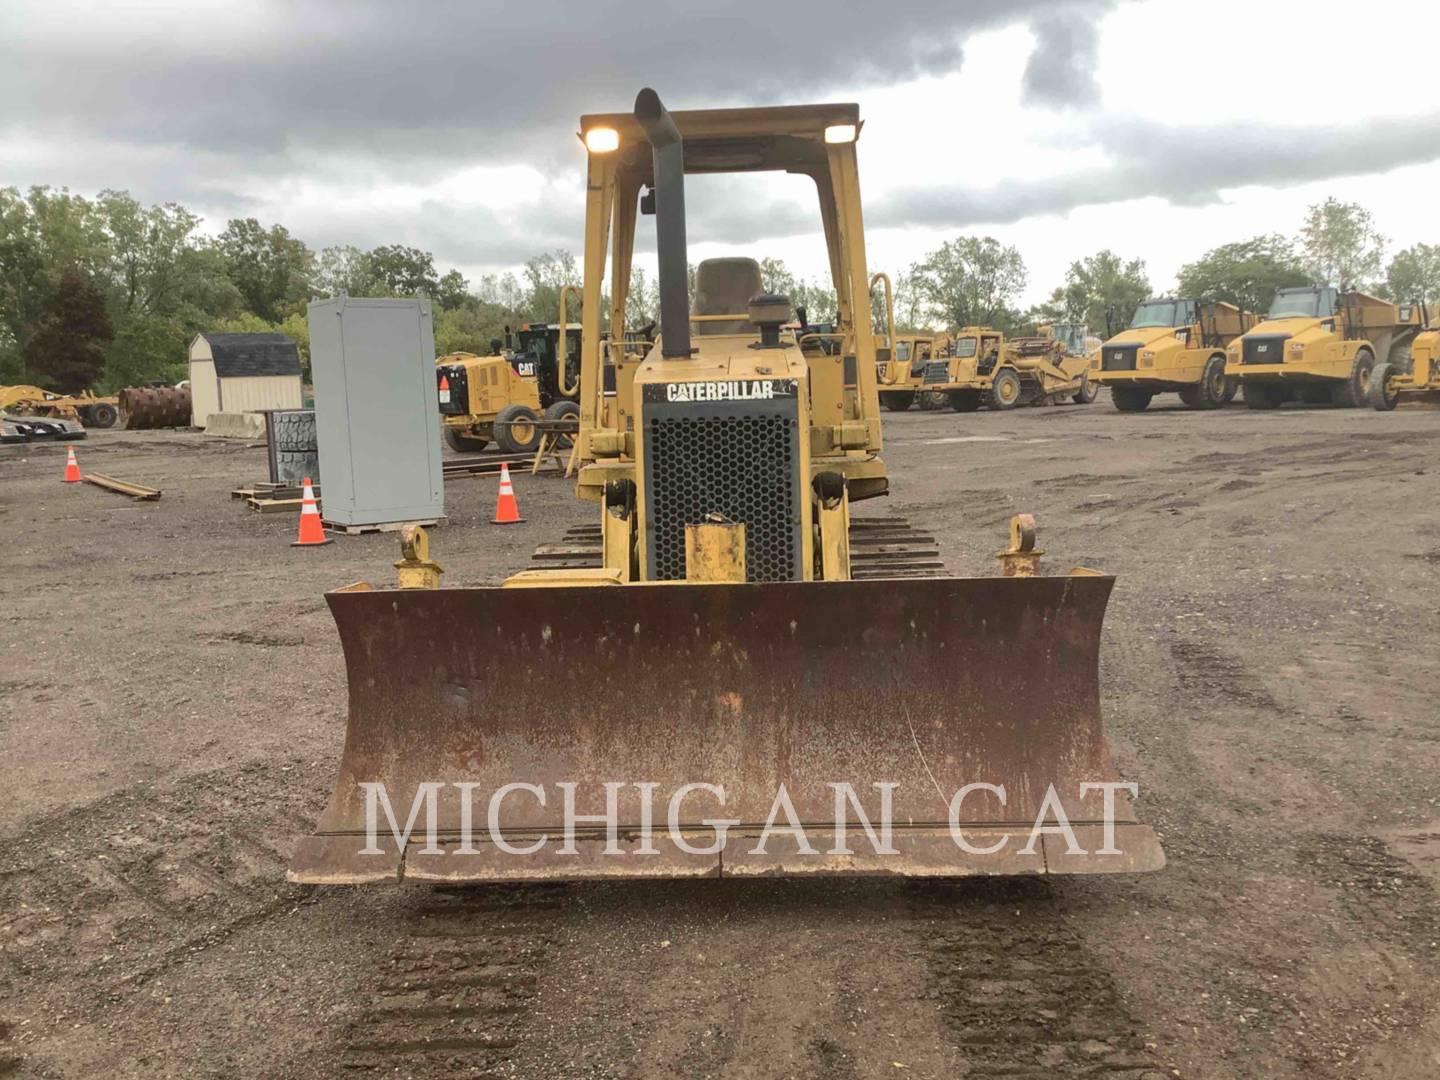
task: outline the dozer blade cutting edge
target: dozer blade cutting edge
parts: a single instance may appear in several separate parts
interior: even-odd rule
[[[447,882],[826,873],[924,875],[1132,872],[1159,869],[1165,861],[1156,837],[1114,787],[1113,848],[1105,844],[1105,790],[1090,786],[1116,780],[1102,732],[1098,686],[1098,640],[1113,577],[1085,574],[1064,577],[935,579],[718,585],[373,590],[365,585],[328,593],[349,672],[349,719],[339,775],[316,834],[302,840],[289,872],[292,881],[348,884],[403,879]],[[848,784],[877,833],[888,783],[893,834],[882,855],[849,806],[846,840],[836,844],[836,785]],[[804,830],[758,840],[783,787]],[[369,784],[382,786],[398,826],[419,810],[402,851]],[[688,784],[723,786],[723,793],[693,788],[678,800],[676,832],[666,827],[673,796]],[[605,816],[612,787],[618,836],[608,855]],[[422,790],[433,791],[438,844],[427,843],[429,813]],[[971,789],[958,804],[958,833],[950,824],[951,799],[974,783],[1005,790]],[[1052,789],[1048,833],[1031,833]],[[567,790],[577,840],[563,844]],[[710,821],[734,820],[719,851]],[[378,821],[378,840],[367,849],[367,812]],[[1058,826],[1057,803],[1067,816],[1076,844]]]

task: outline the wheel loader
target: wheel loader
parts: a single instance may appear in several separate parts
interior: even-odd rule
[[[1266,318],[1226,346],[1226,375],[1238,380],[1244,403],[1251,409],[1275,409],[1288,401],[1358,407],[1369,401],[1371,377],[1377,363],[1386,363],[1393,369],[1408,365],[1410,346],[1423,325],[1419,305],[1397,304],[1353,290],[1342,291],[1330,286],[1283,288],[1276,293]]]
[[[862,126],[855,104],[669,112],[647,88],[631,112],[582,116],[579,134],[587,150],[578,491],[595,515],[498,587],[442,587],[422,529],[405,532],[397,587],[349,586],[327,594],[348,667],[349,716],[338,777],[315,834],[302,839],[288,873],[298,883],[457,882],[826,874],[931,875],[1134,872],[1158,869],[1165,861],[1153,830],[1139,822],[1111,764],[1099,714],[1098,647],[1112,577],[1088,570],[1042,577],[1032,519],[1016,517],[997,577],[944,577],[931,541],[899,519],[851,513],[887,493],[855,143]],[[687,298],[685,175],[779,171],[814,182],[837,296],[837,352],[797,340],[789,298],[763,292],[758,264],[749,257],[710,259],[697,265],[693,311]],[[638,214],[654,207],[661,328],[653,344],[602,336],[601,305],[623,327]],[[615,392],[605,392],[605,364],[615,368]]]
[[[1432,326],[1428,309],[1422,304],[1421,323],[1424,329],[1416,335],[1410,345],[1408,356],[1393,355],[1393,360],[1376,365],[1370,380],[1370,402],[1377,411],[1388,411],[1394,409],[1402,397],[1413,395],[1430,402],[1440,401],[1440,329]]]
[[[1190,409],[1216,409],[1233,400],[1239,384],[1226,373],[1226,348],[1255,325],[1256,317],[1225,301],[1165,298],[1150,298],[1138,304],[1128,327],[1105,342],[1092,362],[1091,379],[1099,385],[1109,386],[1116,410],[1130,412],[1145,410],[1157,394],[1175,392]]]

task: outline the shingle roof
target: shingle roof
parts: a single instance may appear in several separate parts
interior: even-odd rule
[[[217,376],[221,378],[256,376],[297,375],[302,374],[296,343],[286,335],[278,333],[208,333],[202,335],[210,346]]]

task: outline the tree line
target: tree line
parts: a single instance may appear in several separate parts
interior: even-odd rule
[[[472,283],[456,269],[439,270],[431,253],[404,245],[334,246],[314,251],[280,224],[265,225],[253,218],[232,218],[215,237],[200,232],[200,217],[176,202],[145,206],[125,192],[106,190],[91,200],[65,190],[0,188],[0,383],[32,382],[59,391],[104,390],[186,377],[186,347],[196,332],[281,332],[293,337],[308,360],[307,302],[326,296],[424,296],[432,299],[437,350],[485,352],[506,326],[557,318],[560,288],[580,281],[576,257],[564,249],[536,255],[517,273],[486,275]],[[1016,303],[1030,279],[1019,251],[990,237],[963,236],[946,242],[894,278],[896,323],[906,329],[992,325],[1013,332],[1056,321],[1084,322],[1098,333],[1154,292],[1143,262],[1103,250],[1076,260],[1045,303],[1022,311]],[[1175,291],[1186,296],[1214,297],[1263,313],[1276,288],[1304,284],[1352,285],[1402,300],[1440,301],[1440,245],[1415,244],[1384,262],[1385,243],[1365,208],[1331,199],[1310,208],[1296,237],[1272,234],[1222,245],[1180,268]],[[765,289],[786,294],[815,323],[833,320],[836,301],[832,286],[796,277],[779,258],[760,261]],[[639,267],[630,279],[627,321],[633,330],[658,319],[658,284]],[[871,299],[877,326],[885,325],[879,288]]]

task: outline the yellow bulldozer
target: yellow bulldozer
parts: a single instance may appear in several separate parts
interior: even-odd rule
[[[1370,379],[1370,402],[1377,411],[1388,411],[1394,409],[1402,397],[1414,395],[1430,402],[1440,401],[1440,328],[1432,327],[1428,307],[1421,305],[1421,325],[1425,328],[1418,333],[1410,344],[1408,356],[1392,354],[1392,359],[1376,366]]]
[[[1245,404],[1252,409],[1275,409],[1288,401],[1358,407],[1370,400],[1371,378],[1377,363],[1386,363],[1392,370],[1408,365],[1410,347],[1423,325],[1419,305],[1394,303],[1356,291],[1342,291],[1330,286],[1284,288],[1276,291],[1267,318],[1227,345],[1226,375],[1238,380]]]
[[[1232,401],[1236,393],[1238,381],[1226,374],[1226,346],[1253,327],[1257,318],[1230,303],[1216,300],[1152,298],[1138,304],[1127,328],[1104,343],[1092,361],[1091,377],[1098,385],[1110,386],[1112,402],[1117,410],[1131,412],[1146,410],[1156,394],[1174,392],[1191,409],[1215,409]]]
[[[1097,649],[1112,578],[1086,569],[1042,577],[1032,520],[1016,519],[997,577],[944,577],[929,542],[898,518],[852,516],[852,507],[887,494],[855,143],[862,127],[855,104],[669,112],[647,88],[630,112],[582,116],[581,137],[587,149],[578,492],[596,515],[499,587],[442,588],[422,530],[406,533],[398,588],[353,585],[327,594],[348,667],[349,715],[340,772],[316,833],[300,841],[289,877],[307,883],[454,882],[811,874],[931,875],[1135,872],[1160,868],[1164,854],[1115,777],[1100,719]],[[838,304],[836,351],[795,336],[789,298],[763,292],[758,263],[743,257],[704,260],[696,269],[693,310],[687,299],[685,175],[774,171],[808,176],[815,184]],[[638,213],[654,209],[661,334],[645,346],[602,328],[624,326]]]

